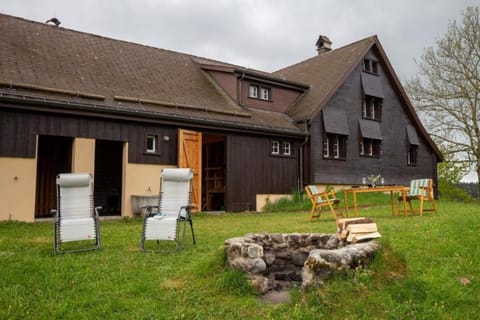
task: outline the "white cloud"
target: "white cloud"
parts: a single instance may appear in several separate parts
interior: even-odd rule
[[[272,71],[303,60],[316,54],[314,45],[319,34],[328,35],[336,48],[372,35],[378,35],[399,77],[403,80],[414,76],[416,72],[415,58],[420,58],[424,47],[434,44],[436,39],[445,33],[449,20],[458,19],[461,11],[468,5],[478,5],[477,1],[469,0],[412,0],[396,1],[374,0],[353,1],[343,0],[197,0],[48,0],[1,1],[0,12],[42,22],[54,16],[60,19],[63,27],[171,50],[193,54],[268,71]]]

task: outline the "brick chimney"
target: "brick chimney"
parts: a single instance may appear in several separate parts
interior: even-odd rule
[[[332,44],[331,40],[326,36],[324,35],[320,35],[316,43],[317,49],[317,51],[319,55],[321,54],[332,50],[331,46]]]

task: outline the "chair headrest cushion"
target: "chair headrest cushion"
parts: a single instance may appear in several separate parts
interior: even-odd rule
[[[189,181],[193,178],[193,173],[191,169],[187,168],[164,168],[161,173],[161,177],[163,180],[172,181]]]
[[[57,184],[65,188],[80,187],[84,187],[89,186],[91,175],[88,173],[67,173],[63,174],[59,174],[57,177]]]

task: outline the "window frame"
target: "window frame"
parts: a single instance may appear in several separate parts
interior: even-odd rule
[[[145,137],[145,153],[150,154],[157,154],[158,152],[158,135],[154,134],[146,134]]]
[[[274,155],[280,155],[280,141],[278,140],[272,140],[271,143],[271,154]]]
[[[362,68],[364,72],[371,73],[369,74],[379,75],[379,62],[376,60],[368,58],[364,58],[363,61],[363,65],[362,63],[363,68]]]
[[[248,94],[248,98],[257,99],[257,100],[266,101],[272,101],[272,91],[270,87],[257,84],[254,84],[250,83],[249,86]]]
[[[270,101],[270,89],[265,87],[260,87],[260,100]]]
[[[368,138],[363,138],[363,136],[360,140],[359,145],[359,155],[363,157],[376,158],[380,158],[381,154],[381,140],[374,139]]]
[[[323,138],[323,159],[340,160],[346,160],[347,152],[347,137],[349,137],[345,135],[335,134],[325,132]]]
[[[248,93],[249,98],[253,98],[258,99],[259,86],[250,84],[249,89],[249,95]]]
[[[294,149],[294,144],[292,141],[288,140],[276,139],[272,139],[270,143],[270,154],[271,156],[280,157],[293,157],[295,156]]]
[[[291,142],[287,141],[282,141],[281,146],[282,144],[282,155],[287,156],[291,156],[292,154],[291,150],[292,150],[291,146]]]
[[[415,166],[417,165],[418,157],[418,145],[410,144],[409,144],[407,152],[407,165],[410,166]]]
[[[363,100],[362,109],[362,118],[370,120],[381,121],[382,119],[383,99],[381,98],[368,95],[365,95]]]

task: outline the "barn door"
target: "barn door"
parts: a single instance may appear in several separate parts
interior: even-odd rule
[[[37,168],[36,202],[35,205],[35,218],[51,217],[50,210],[56,208],[56,176],[60,173],[67,173],[71,172],[72,154],[72,149],[73,139],[68,137],[48,136],[40,135],[38,139]]]
[[[202,136],[201,132],[179,129],[179,162],[178,164],[179,168],[190,168],[193,172],[194,175],[192,183],[192,204],[196,206],[197,210],[201,209],[201,171],[202,166],[201,162],[202,156],[201,152],[202,150]]]

